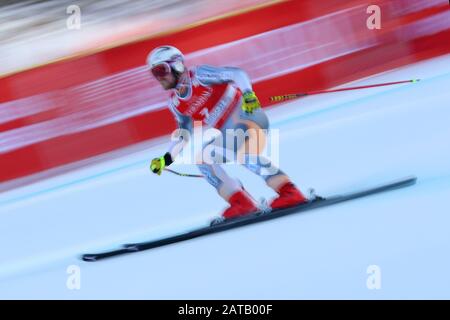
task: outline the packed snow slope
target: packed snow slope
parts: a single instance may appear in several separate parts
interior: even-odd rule
[[[442,57],[363,79],[345,86],[420,78],[417,83],[311,96],[268,110],[272,128],[279,130],[280,165],[303,190],[313,186],[318,194],[327,196],[414,174],[419,178],[415,186],[278,219],[144,252],[92,263],[79,261],[78,254],[111,248],[125,242],[157,238],[206,224],[227,205],[203,179],[176,176],[166,172],[157,177],[148,171],[149,160],[164,153],[168,144],[157,144],[147,149],[8,192],[0,194],[0,298],[121,299],[282,299],[337,298],[341,299],[450,298],[450,231],[450,55]],[[256,198],[275,196],[261,180],[242,167],[226,165],[226,171],[239,178]],[[79,266],[80,273],[80,290],[70,290],[67,285],[71,265]],[[369,266],[379,267],[381,289],[368,289]],[[173,164],[173,169],[198,174],[195,166]]]

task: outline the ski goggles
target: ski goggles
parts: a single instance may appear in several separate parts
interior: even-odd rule
[[[163,78],[165,77],[171,73],[171,68],[168,62],[162,62],[152,67],[151,70],[152,73],[155,78]]]

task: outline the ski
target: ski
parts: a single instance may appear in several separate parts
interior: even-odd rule
[[[184,241],[202,236],[219,232],[247,225],[282,217],[290,214],[303,212],[318,208],[324,207],[359,198],[379,193],[409,186],[415,184],[417,178],[413,175],[408,177],[369,188],[343,194],[331,196],[317,200],[313,200],[309,202],[297,206],[274,210],[267,212],[260,212],[236,218],[224,220],[225,221],[209,226],[203,227],[177,235],[151,241],[129,244],[125,244],[122,248],[105,252],[90,254],[83,254],[81,257],[82,260],[91,262],[115,256],[152,249],[159,247]]]

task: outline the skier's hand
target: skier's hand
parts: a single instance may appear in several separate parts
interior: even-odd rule
[[[151,161],[150,170],[154,173],[156,174],[161,175],[162,171],[165,167],[165,162],[164,157],[158,157],[160,158],[155,158]]]
[[[259,100],[256,95],[255,92],[251,91],[250,92],[246,92],[243,94],[243,98],[242,109],[243,110],[248,113],[252,113],[255,110],[261,107]]]
[[[170,153],[168,151],[165,155],[158,158],[154,158],[151,162],[150,169],[153,173],[160,175],[166,166],[169,166],[173,161]]]

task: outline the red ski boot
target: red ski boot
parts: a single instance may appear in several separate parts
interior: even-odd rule
[[[270,205],[271,208],[274,209],[284,208],[297,205],[308,201],[302,193],[295,186],[292,182],[287,182],[280,187],[277,192],[278,192],[279,196],[272,201]]]
[[[228,200],[230,207],[225,210],[222,215],[223,218],[227,219],[245,215],[257,212],[259,210],[256,204],[249,194],[245,190],[240,190],[233,194]]]

